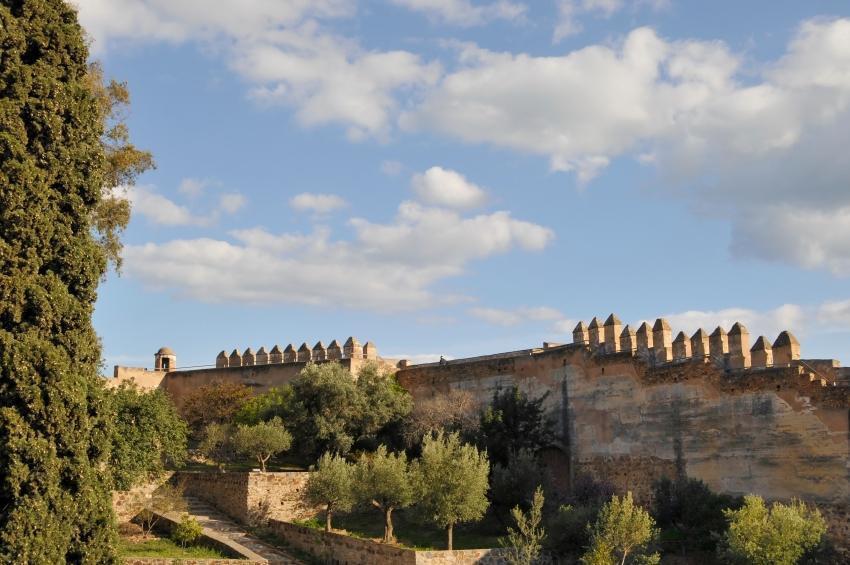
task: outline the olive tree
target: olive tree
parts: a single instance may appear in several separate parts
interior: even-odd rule
[[[282,421],[279,417],[275,417],[271,421],[258,423],[254,425],[239,425],[231,439],[235,451],[242,455],[255,458],[260,465],[261,471],[265,473],[267,462],[272,456],[286,451],[290,448],[292,441],[291,435],[285,428]]]
[[[453,528],[455,524],[479,520],[484,516],[489,504],[487,497],[490,465],[486,452],[480,452],[475,446],[461,443],[458,433],[445,434],[440,432],[424,437],[421,456],[414,466],[414,476],[420,488],[420,508],[427,520],[446,530],[447,536],[447,546],[450,551],[453,546]]]
[[[332,516],[334,512],[350,510],[355,500],[353,468],[343,457],[326,452],[321,457],[310,474],[305,490],[306,499],[313,504],[324,506],[326,516],[325,531],[332,531]]]
[[[507,549],[506,559],[510,565],[532,565],[537,562],[541,554],[546,536],[545,530],[542,525],[543,517],[543,507],[545,501],[542,488],[538,486],[534,492],[530,509],[525,513],[519,505],[513,508],[511,512],[515,527],[508,527],[508,535],[500,540],[500,544]]]
[[[410,466],[404,453],[390,453],[383,444],[373,454],[363,454],[358,461],[355,470],[355,486],[358,499],[378,509],[384,515],[384,543],[390,543],[395,541],[393,529],[392,514],[394,510],[406,507],[414,502],[416,493],[411,478]]]
[[[657,563],[660,559],[657,554],[646,555],[643,551],[658,535],[654,520],[648,512],[634,503],[631,491],[622,497],[614,496],[601,509],[594,524],[590,528],[591,546],[582,558],[582,563],[589,565],[624,565],[630,557],[643,563]]]

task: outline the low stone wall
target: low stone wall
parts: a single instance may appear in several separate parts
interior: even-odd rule
[[[612,456],[608,457],[598,457],[578,462],[578,474],[586,474],[596,480],[610,482],[618,493],[632,492],[634,499],[642,505],[649,505],[652,500],[653,484],[662,478],[666,477],[672,479],[677,478],[677,471],[675,462],[654,457],[645,457]]]
[[[175,474],[172,472],[167,472],[156,479],[132,488],[128,491],[114,491],[112,494],[112,505],[119,523],[129,522],[133,518],[142,510],[145,504],[151,497],[155,490],[168,481]]]
[[[270,529],[292,546],[313,555],[320,560],[338,565],[490,565],[506,563],[503,549],[483,549],[444,551],[419,551],[352,537],[346,535],[324,531],[275,520],[270,520],[269,525]]]
[[[184,485],[186,495],[196,497],[209,503],[224,513],[243,523],[248,523],[268,519],[288,521],[310,518],[318,514],[318,509],[309,505],[303,495],[309,472],[178,472],[173,479],[180,482]]]
[[[155,558],[132,557],[121,560],[122,565],[256,565],[267,565],[267,561],[255,561],[238,559],[197,559],[175,558]]]

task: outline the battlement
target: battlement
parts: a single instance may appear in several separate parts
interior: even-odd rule
[[[750,347],[750,333],[741,322],[734,323],[728,331],[718,326],[710,335],[701,327],[691,336],[680,330],[673,339],[673,330],[666,319],[658,318],[650,328],[649,322],[643,322],[636,332],[627,324],[624,328],[620,320],[615,314],[611,314],[602,325],[596,316],[587,324],[579,322],[573,332],[573,343],[586,346],[597,355],[609,355],[617,353],[627,353],[644,359],[650,367],[661,367],[666,365],[688,362],[712,363],[728,371],[736,371],[777,367],[802,366],[819,378],[832,382],[840,381],[845,373],[838,370],[838,362],[806,360],[801,359],[799,342],[790,331],[782,331],[773,342],[765,336],[758,336]]]
[[[238,349],[234,349],[229,355],[223,350],[216,356],[215,365],[217,369],[273,364],[281,364],[332,361],[351,359],[378,360],[378,352],[375,344],[370,341],[363,345],[354,337],[349,337],[342,346],[336,339],[332,340],[327,347],[321,340],[311,347],[305,341],[297,349],[291,342],[283,349],[278,345],[274,345],[268,352],[263,345],[255,352],[250,346],[241,354]]]

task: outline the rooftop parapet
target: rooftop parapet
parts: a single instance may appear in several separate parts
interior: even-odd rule
[[[694,359],[708,359],[710,355],[710,339],[707,333],[700,327],[691,337],[691,345],[692,355]]]
[[[729,368],[735,370],[749,368],[751,365],[751,359],[749,341],[749,332],[745,326],[737,321],[732,327],[728,333],[729,345]]]
[[[612,312],[606,320],[603,327],[604,343],[604,351],[607,353],[615,353],[620,351],[620,344],[619,340],[622,329],[622,321]]]
[[[782,331],[772,345],[774,365],[779,366],[789,365],[800,359],[800,344],[794,335],[787,331]]]
[[[691,341],[683,331],[680,331],[672,344],[672,349],[673,359],[677,361],[689,360],[692,356]]]
[[[774,365],[773,353],[771,343],[765,336],[760,336],[756,341],[750,351],[752,365],[753,367],[762,368],[770,367]]]
[[[226,368],[229,366],[227,353],[223,350],[216,356],[216,368]]]
[[[573,331],[573,344],[585,344],[589,343],[588,330],[586,326],[583,321],[579,321]]]
[[[255,363],[258,365],[264,365],[269,363],[269,355],[266,350],[264,346],[261,346],[257,352],[255,358]]]
[[[242,366],[242,357],[238,350],[234,349],[229,357],[229,361],[228,366],[231,367],[238,367]]]

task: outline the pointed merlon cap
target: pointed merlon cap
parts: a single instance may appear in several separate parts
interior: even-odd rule
[[[708,335],[703,328],[700,328],[693,334],[692,339],[697,340],[703,340],[709,337],[708,336]]]
[[[360,346],[360,342],[355,338],[351,335],[346,341],[344,345],[347,347],[353,347]]]
[[[258,355],[262,354],[266,354],[267,353],[264,346],[261,346],[257,352]]]
[[[644,321],[639,327],[637,331],[639,333],[649,334],[652,330],[650,326],[647,322]]]
[[[583,332],[586,331],[587,327],[584,323],[583,321],[579,321],[577,325],[575,327],[573,331],[573,333]]]
[[[273,354],[278,354],[282,353],[281,349],[280,349],[279,345],[275,345],[271,350],[270,353]]]
[[[253,355],[254,353],[251,347],[247,347],[242,356]]]
[[[672,329],[666,319],[662,318],[658,318],[655,322],[653,327],[653,331],[669,331]]]
[[[240,357],[241,355],[237,349],[235,349],[231,352],[230,357]]]
[[[600,325],[597,318],[595,316],[591,321],[588,327],[590,329],[597,329],[601,326]]]
[[[745,326],[739,322],[736,322],[730,330],[728,335],[736,335],[749,334],[749,332]]]
[[[777,348],[785,346],[799,346],[800,344],[796,337],[788,331],[782,331],[774,342],[772,347]]]
[[[686,335],[683,331],[680,331],[674,340],[674,342],[682,342],[689,341],[688,337]]]
[[[337,349],[340,348],[340,345],[336,339],[335,339],[329,344],[328,349],[335,348]]]
[[[284,351],[287,352],[294,352],[295,350],[294,346],[292,344],[288,344]]]
[[[622,324],[621,320],[613,313],[609,315],[604,324],[604,326],[622,325]]]
[[[712,332],[711,337],[715,337],[726,336],[727,332],[721,327],[719,326]]]
[[[772,349],[770,342],[765,336],[760,336],[755,342],[751,349],[752,352],[759,351],[764,351]]]
[[[225,351],[223,350],[217,355],[217,359],[225,359],[228,357]]]
[[[626,336],[628,336],[635,333],[628,324],[626,325],[625,325],[621,333],[621,337]]]
[[[300,346],[299,351],[311,351],[310,347],[308,346],[306,342],[305,342]]]
[[[322,350],[326,349],[322,341],[320,340],[314,345],[313,350]]]

